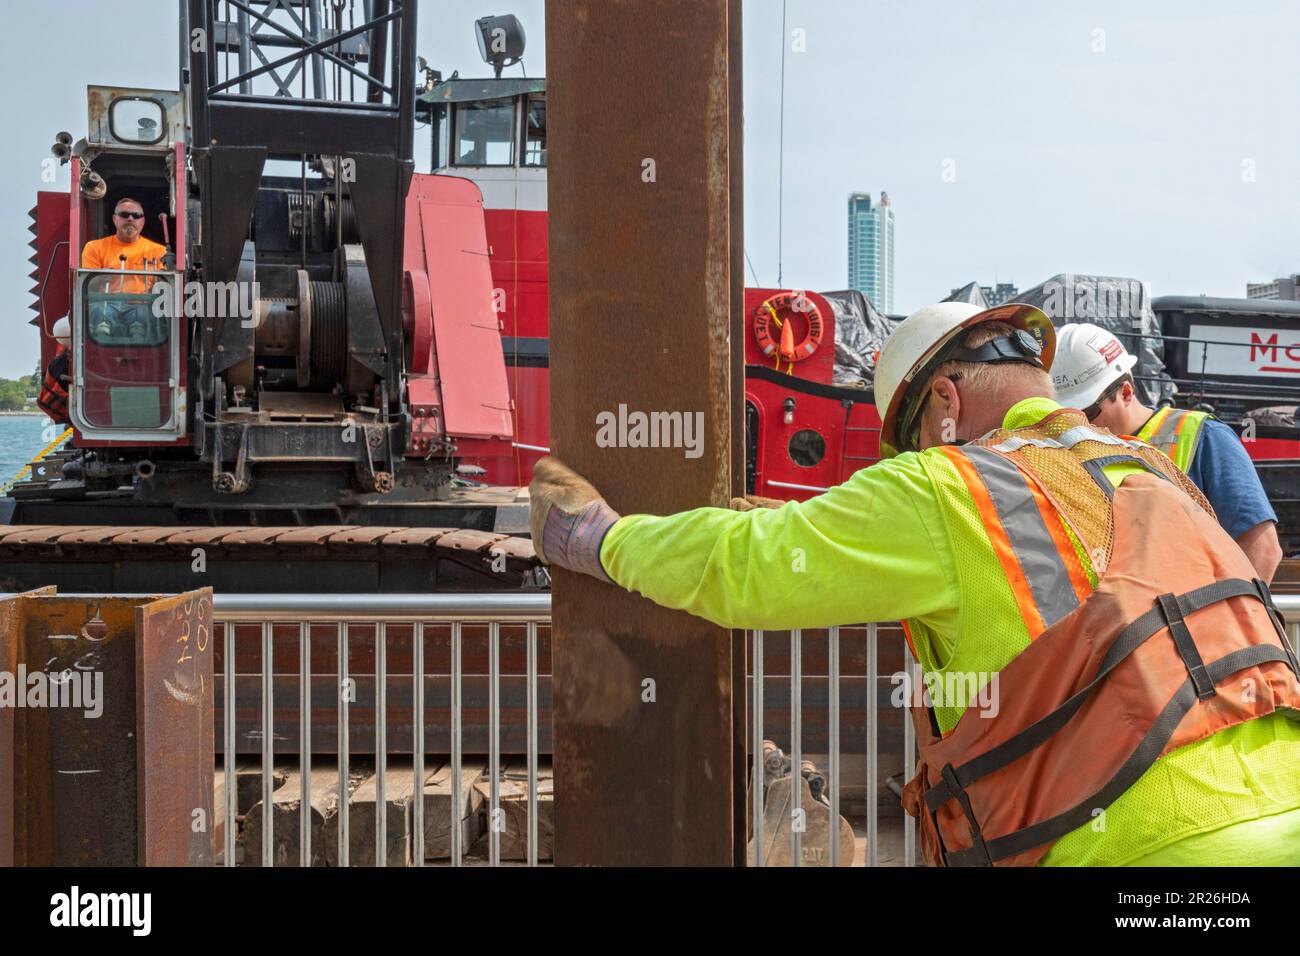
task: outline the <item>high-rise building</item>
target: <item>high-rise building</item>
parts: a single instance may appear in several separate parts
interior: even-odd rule
[[[880,313],[891,314],[894,310],[894,215],[887,193],[881,191],[879,203],[873,203],[870,193],[852,193],[848,201],[848,286],[865,294]]]
[[[1300,297],[1300,275],[1294,274],[1264,283],[1247,283],[1247,297],[1251,299],[1295,300]]]
[[[998,306],[1015,298],[1019,292],[1018,288],[1012,283],[997,283],[992,286],[981,286],[981,290],[987,303],[990,308]]]
[[[978,287],[984,303],[989,309],[998,306],[1015,298],[1019,293],[1018,288],[1012,283],[997,283],[994,285]],[[976,283],[969,283],[968,285],[952,290],[948,300],[972,301],[969,295]]]

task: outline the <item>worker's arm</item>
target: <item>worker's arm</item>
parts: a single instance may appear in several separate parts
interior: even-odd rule
[[[1230,427],[1214,419],[1207,419],[1202,427],[1200,443],[1188,475],[1201,489],[1212,506],[1221,525],[1241,546],[1264,581],[1270,580],[1282,556],[1275,528],[1277,517],[1265,493],[1254,466],[1241,441]]]
[[[1276,529],[1275,523],[1271,521],[1264,521],[1235,538],[1255,568],[1257,574],[1264,582],[1269,583],[1282,559],[1283,555]]]
[[[932,484],[916,455],[907,454],[856,473],[850,480],[807,502],[791,502],[776,510],[760,509],[742,512],[707,507],[664,517],[633,515],[620,519],[607,533],[599,553],[604,570],[615,582],[662,605],[682,609],[725,627],[783,629],[915,617],[954,610],[959,602],[956,570]]]

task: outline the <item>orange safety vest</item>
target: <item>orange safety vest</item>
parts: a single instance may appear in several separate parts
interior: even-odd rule
[[[61,343],[57,347],[55,355],[44,372],[42,385],[37,402],[38,407],[43,411],[56,423],[68,423],[68,392],[60,376],[66,373],[69,360],[69,349]]]
[[[1091,427],[1079,412],[1063,408],[1028,428],[1001,431],[962,448],[944,448],[968,486],[1024,618],[1032,642],[998,672],[998,708],[991,716],[969,707],[947,734],[940,734],[928,706],[911,708],[921,752],[918,772],[904,791],[904,807],[920,819],[923,851],[930,865],[1033,865],[1063,836],[1095,819],[1166,753],[1238,724],[1285,709],[1300,720],[1300,669],[1268,590],[1242,552],[1218,525],[1193,484],[1153,448]],[[1113,488],[1102,469],[1117,462],[1144,468]],[[1076,540],[1101,578],[1093,591],[1082,581]],[[1075,540],[1058,532],[1063,519]]]

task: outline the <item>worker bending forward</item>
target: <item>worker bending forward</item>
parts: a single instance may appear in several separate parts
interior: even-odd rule
[[[1138,399],[1131,372],[1137,361],[1110,331],[1089,323],[1068,324],[1058,332],[1057,351],[1051,371],[1060,403],[1083,410],[1089,421],[1120,435],[1133,435],[1166,453],[1205,495],[1222,526],[1247,554],[1260,577],[1270,583],[1283,554],[1276,529],[1277,518],[1253,464],[1233,429],[1203,411],[1164,407],[1154,411]]]
[[[590,574],[729,628],[786,629],[901,619],[930,691],[911,707],[921,749],[920,770],[904,791],[904,807],[920,820],[924,854],[930,865],[1215,865],[1300,863],[1300,683],[1294,658],[1267,589],[1244,554],[1217,524],[1200,492],[1168,458],[1145,443],[1119,438],[1056,403],[1048,376],[1056,339],[1049,318],[1031,306],[1007,305],[982,312],[966,303],[942,303],[910,315],[888,339],[877,368],[874,396],[882,415],[882,461],[818,497],[769,510],[703,508],[664,517],[616,514],[589,483],[552,458],[539,461],[532,486],[532,532],[543,561]]]

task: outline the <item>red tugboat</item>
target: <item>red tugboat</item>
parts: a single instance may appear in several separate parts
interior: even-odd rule
[[[523,50],[523,30],[515,17],[479,20],[479,32],[500,28],[509,38],[510,58],[496,57],[496,78],[467,79],[426,71],[426,90],[418,97],[417,114],[433,124],[431,167],[435,175],[469,178],[481,191],[496,305],[506,363],[516,436],[510,454],[470,458],[493,484],[526,484],[534,462],[548,450],[546,150],[546,94],[544,78],[500,77]],[[746,483],[750,493],[799,500],[819,493],[879,460],[878,419],[870,388],[876,352],[898,318],[879,315],[861,293],[749,288],[745,292]],[[1300,430],[1295,419],[1300,377],[1300,303],[1178,297],[1143,299],[1139,310],[1113,318],[1114,331],[1141,360],[1151,402],[1208,409],[1252,439],[1246,443],[1280,518],[1279,534],[1286,554],[1300,554]],[[1077,301],[1070,287],[1065,309],[1037,301],[1058,323],[1098,319],[1070,311]],[[1139,286],[1135,280],[1058,276],[1041,287],[1068,285],[1076,279]],[[971,284],[953,294],[983,304],[979,286]]]
[[[418,97],[417,115],[432,126],[431,168],[436,176],[467,178],[481,191],[493,287],[512,402],[515,437],[509,454],[465,457],[484,469],[484,480],[497,485],[523,485],[529,481],[533,464],[549,449],[548,367],[546,90],[542,78],[446,78],[429,70],[426,91]],[[802,499],[822,492],[878,459],[878,422],[868,381],[858,376],[857,387],[837,382],[837,316],[844,311],[839,302],[857,293],[818,294],[812,291],[747,288],[745,294],[747,485],[749,492],[772,497]],[[514,16],[480,21],[479,30],[498,28],[506,31],[508,48],[522,52],[522,30]]]

